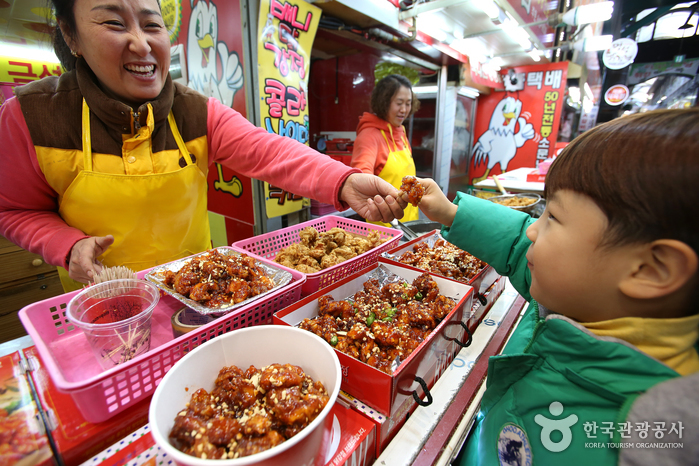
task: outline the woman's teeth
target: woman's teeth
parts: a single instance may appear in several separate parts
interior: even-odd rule
[[[136,73],[148,75],[154,73],[155,67],[154,65],[143,66],[129,65],[128,65],[124,67],[128,71]]]

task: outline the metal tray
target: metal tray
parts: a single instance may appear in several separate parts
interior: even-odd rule
[[[292,280],[292,276],[291,272],[281,269],[259,259],[255,258],[260,266],[273,281],[275,285],[271,290],[247,299],[239,303],[228,306],[212,308],[190,299],[177,292],[172,288],[164,284],[165,271],[177,272],[188,262],[205,255],[212,250],[207,251],[159,266],[154,268],[146,274],[144,278],[153,283],[160,289],[202,315],[214,315],[219,316],[230,312],[243,306],[247,305],[253,301],[261,299],[278,289],[278,288],[287,284]],[[229,247],[213,248],[223,255],[230,256],[239,256],[244,255],[239,252]]]

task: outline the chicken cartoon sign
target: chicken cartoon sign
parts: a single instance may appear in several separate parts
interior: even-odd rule
[[[476,166],[482,163],[487,163],[487,169],[481,179],[485,179],[495,165],[499,164],[501,172],[507,171],[508,164],[515,157],[518,148],[522,147],[526,141],[534,138],[535,132],[532,124],[528,123],[525,118],[520,117],[523,103],[519,100],[509,96],[502,99],[497,105],[491,117],[488,130],[480,136],[474,148],[474,159]],[[518,132],[514,131],[518,123]]]
[[[539,162],[553,156],[556,142],[562,104],[565,90],[567,63],[563,62],[513,68],[509,74],[520,78],[519,90],[515,92],[495,92],[479,99],[474,136],[475,142],[469,167],[469,178],[471,186],[490,176],[523,167],[537,167]]]
[[[187,45],[187,64],[189,75],[189,81],[188,86],[208,96],[214,97],[227,106],[231,106],[236,92],[243,87],[243,73],[238,54],[234,52],[230,52],[225,42],[217,40],[219,27],[217,7],[214,3],[200,0],[194,5],[194,0],[190,0],[192,10],[189,22]],[[221,67],[219,72],[218,64],[220,60]]]

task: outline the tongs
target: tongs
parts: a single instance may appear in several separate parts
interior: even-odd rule
[[[410,228],[401,222],[395,219],[390,223],[394,228],[402,230],[406,239],[410,241],[419,237],[419,235]]]

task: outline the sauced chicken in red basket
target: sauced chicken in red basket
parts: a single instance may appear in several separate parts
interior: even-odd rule
[[[455,301],[439,293],[438,285],[428,273],[423,273],[410,284],[406,282],[397,282],[389,283],[381,287],[377,279],[369,280],[363,284],[363,289],[354,294],[351,301],[334,301],[330,295],[321,296],[318,300],[320,314],[312,319],[305,319],[299,324],[300,328],[310,331],[323,338],[337,349],[388,374],[392,374],[394,361],[400,362],[408,357],[454,307]]]
[[[204,459],[229,459],[247,456],[267,450],[294,436],[314,420],[330,400],[326,390],[320,381],[313,381],[300,367],[288,364],[272,364],[261,369],[251,366],[245,371],[235,366],[221,368],[211,394],[202,388],[194,392],[186,408],[178,413],[169,436],[174,445],[183,452]]]
[[[413,251],[405,251],[397,260],[402,263],[424,270],[428,271],[465,283],[469,283],[487,264],[443,239],[438,239],[431,248],[427,242],[418,242],[413,247]]]
[[[226,255],[215,249],[203,255],[194,258],[186,262],[179,272],[165,271],[164,284],[171,287],[178,293],[193,300],[212,308],[230,306],[271,290],[275,285],[273,280],[267,276],[265,271],[255,259],[245,254],[235,255]]]

